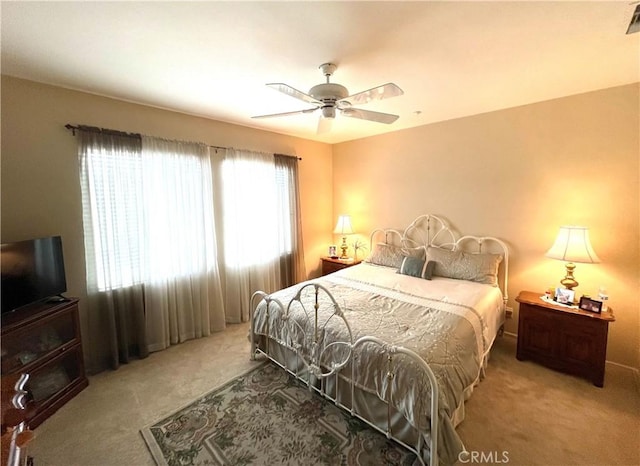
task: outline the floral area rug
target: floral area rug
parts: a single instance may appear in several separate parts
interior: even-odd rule
[[[290,465],[338,465],[342,466],[389,465],[407,466],[413,464],[415,455],[365,424],[309,390],[280,368],[271,363],[265,363],[245,375],[236,378],[169,416],[145,428],[141,432],[157,465],[240,465]]]

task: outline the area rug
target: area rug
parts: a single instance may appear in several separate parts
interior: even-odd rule
[[[332,465],[349,466],[388,465],[407,466],[413,464],[415,455],[365,424],[309,390],[280,368],[271,363],[264,363],[250,372],[234,379],[167,417],[141,430],[142,434],[157,465],[270,465]]]

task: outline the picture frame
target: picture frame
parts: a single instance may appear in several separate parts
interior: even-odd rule
[[[569,289],[558,287],[556,290],[555,298],[556,302],[561,304],[570,305],[574,303],[575,293],[574,291]]]
[[[599,314],[602,312],[602,307],[603,303],[600,301],[594,300],[588,297],[582,296],[579,303],[579,309],[590,312],[593,312]]]
[[[338,257],[337,252],[337,246],[335,245],[330,245],[328,250],[328,254],[330,258],[334,258],[334,259]]]

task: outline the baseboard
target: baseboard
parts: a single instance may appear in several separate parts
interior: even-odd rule
[[[504,331],[503,334],[505,336],[507,336],[511,338],[517,339],[517,334],[510,332]]]
[[[638,373],[640,374],[640,370],[631,366],[626,365],[611,361],[607,360],[606,359],[606,364],[614,365],[615,366],[633,371],[633,372]]]
[[[634,367],[614,362],[608,360],[604,362],[606,365],[610,365],[618,367],[632,372],[636,387],[640,392],[640,369],[634,368]]]

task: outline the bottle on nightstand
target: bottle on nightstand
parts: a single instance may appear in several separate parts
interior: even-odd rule
[[[555,286],[550,286],[545,292],[545,296],[548,300],[552,300],[551,301],[555,299]]]
[[[598,299],[602,302],[602,306],[601,311],[603,312],[607,312],[608,310],[608,301],[609,297],[607,293],[607,289],[605,287],[601,286],[599,288],[598,295]]]

